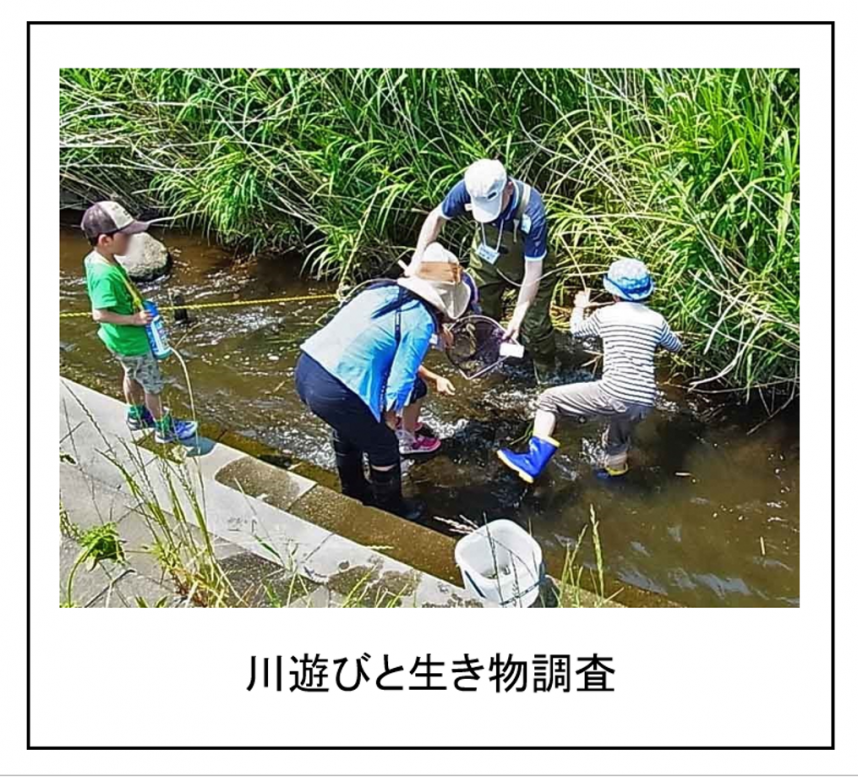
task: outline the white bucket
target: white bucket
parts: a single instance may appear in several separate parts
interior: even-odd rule
[[[465,588],[480,597],[497,603],[504,607],[529,607],[537,600],[544,571],[542,552],[537,542],[524,530],[511,520],[501,519],[487,524],[458,541],[455,547],[455,560],[461,571]]]

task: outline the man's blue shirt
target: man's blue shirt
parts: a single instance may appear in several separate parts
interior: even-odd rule
[[[519,223],[519,231],[523,235],[525,249],[524,253],[526,261],[539,261],[544,259],[547,254],[547,224],[544,205],[541,195],[532,188],[525,214],[529,221],[527,232]],[[448,193],[441,205],[441,214],[449,220],[468,212],[465,206],[471,203],[471,198],[462,179]],[[499,229],[512,231],[514,218],[524,186],[523,182],[514,179],[515,190],[507,207],[491,225]]]

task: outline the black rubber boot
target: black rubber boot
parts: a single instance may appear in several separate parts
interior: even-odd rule
[[[373,498],[373,506],[412,521],[419,521],[426,509],[422,502],[403,498],[402,493],[401,468],[398,464],[391,469],[383,471],[370,467],[370,481]]]
[[[334,436],[333,443],[337,469],[343,494],[358,500],[365,504],[371,500],[372,494],[369,484],[366,479],[364,473],[362,453],[358,450]]]
[[[553,354],[546,357],[534,357],[533,362],[534,373],[537,385],[541,387],[548,386],[558,383],[559,371],[558,362]]]

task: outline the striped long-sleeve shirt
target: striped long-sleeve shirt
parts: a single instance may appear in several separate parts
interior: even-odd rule
[[[571,332],[576,337],[600,337],[603,343],[604,359],[602,382],[605,391],[624,401],[650,405],[654,404],[657,391],[655,378],[654,357],[655,350],[660,346],[672,352],[680,351],[682,344],[661,315],[641,303],[623,301],[597,310],[580,324],[573,321]]]

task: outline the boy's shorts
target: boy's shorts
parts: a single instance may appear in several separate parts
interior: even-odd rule
[[[126,377],[140,384],[146,393],[154,395],[160,394],[164,387],[164,382],[157,359],[151,352],[142,355],[128,356],[112,353],[123,367]]]
[[[549,389],[540,394],[536,408],[556,415],[573,416],[586,420],[595,419],[607,420],[609,424],[603,442],[605,446],[608,466],[618,467],[625,462],[634,427],[651,412],[652,406],[622,400],[613,396],[603,389],[601,380],[560,386]]]

